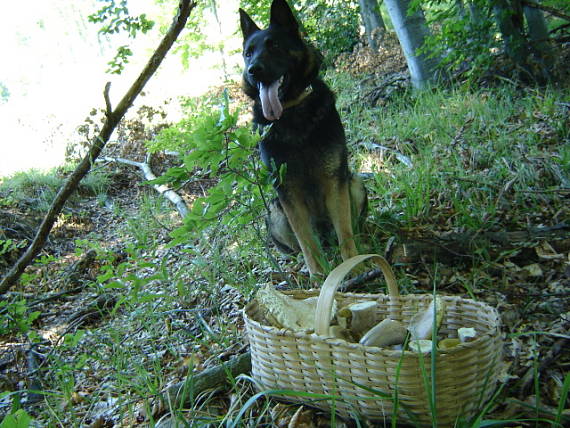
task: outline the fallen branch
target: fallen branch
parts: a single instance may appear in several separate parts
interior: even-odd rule
[[[205,390],[217,388],[226,385],[229,381],[229,379],[234,378],[240,374],[251,372],[251,354],[246,352],[220,365],[211,368],[199,373],[190,375],[187,379],[169,387],[162,393],[161,400],[163,404],[175,408],[179,408],[189,403],[198,395]]]
[[[104,93],[105,102],[107,107],[106,119],[98,136],[93,139],[91,148],[67,180],[56,196],[44,218],[30,246],[0,282],[0,294],[4,294],[20,277],[26,268],[41,251],[54,224],[62,210],[64,205],[73,192],[77,189],[79,183],[90,170],[93,164],[100,154],[118,124],[148,81],[156,71],[167,53],[185,25],[189,15],[197,3],[189,0],[180,0],[178,12],[171,26],[139,76],[118,104],[115,110],[111,110],[111,104],[109,96],[110,84],[106,85]]]
[[[184,218],[188,213],[188,208],[185,202],[176,192],[164,185],[157,185],[156,183],[153,187],[156,191],[173,203],[181,217]],[[105,157],[101,158],[101,161],[120,163],[137,167],[141,170],[146,180],[154,180],[157,178],[150,166],[150,154],[145,162],[138,162],[123,158]]]
[[[534,247],[530,243],[541,241],[548,241],[557,252],[564,253],[570,249],[570,225],[563,223],[555,226],[535,228],[524,231],[500,232],[486,232],[472,231],[460,233],[451,233],[444,236],[435,235],[418,238],[399,237],[386,248],[386,258],[393,263],[415,263],[421,261],[439,261],[445,263],[455,263],[473,259],[477,249],[487,248],[492,258],[498,256],[502,253],[509,250]],[[533,250],[530,254],[518,254],[522,258],[533,258],[535,255]]]

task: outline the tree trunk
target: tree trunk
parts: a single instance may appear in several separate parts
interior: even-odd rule
[[[459,16],[463,18],[464,17],[466,13],[465,6],[463,2],[463,0],[455,0],[455,6],[458,12]]]
[[[530,53],[527,42],[524,36],[524,20],[522,6],[519,0],[495,0],[493,8],[498,26],[503,38],[504,48],[506,54],[520,69],[524,74],[521,77],[531,78],[533,74],[528,65],[528,60]]]
[[[412,0],[386,0],[386,6],[406,58],[413,86],[420,89],[436,83],[438,79],[436,69],[438,61],[434,58],[430,58],[425,54],[418,54],[418,49],[422,47],[426,39],[430,33],[425,20],[423,12],[419,9],[412,13],[408,13]]]
[[[531,6],[525,5],[523,9],[527,22],[528,26],[528,30],[531,40],[535,41],[539,41],[543,42],[548,40],[549,35],[548,30],[543,13],[540,9]]]
[[[468,5],[469,7],[469,15],[471,23],[476,26],[480,24],[482,24],[481,23],[483,19],[483,12],[480,5],[472,1],[470,1]]]
[[[139,76],[118,104],[115,110],[112,110],[109,95],[110,83],[105,86],[105,101],[107,106],[106,119],[99,134],[92,142],[92,146],[87,154],[69,177],[54,199],[38,230],[34,239],[26,251],[0,282],[0,295],[5,293],[20,277],[26,268],[41,251],[56,220],[68,199],[75,190],[82,179],[90,171],[91,167],[103,149],[118,124],[148,81],[158,68],[165,56],[184,27],[191,11],[195,6],[195,2],[188,0],[180,0],[178,13],[168,31]]]
[[[226,55],[224,51],[223,42],[219,42],[218,49],[220,54],[220,58],[222,65],[222,69],[224,76],[224,80],[227,81],[229,80],[229,75],[227,70]],[[211,0],[211,5],[214,16],[221,35],[222,33],[222,24],[219,17],[217,3],[216,5],[216,0]]]
[[[360,13],[365,29],[365,33],[370,47],[376,51],[378,48],[377,38],[379,32],[385,32],[385,25],[379,9],[377,0],[359,0],[360,9]]]
[[[531,6],[525,5],[523,10],[528,26],[528,32],[531,43],[536,56],[542,63],[543,71],[543,78],[549,79],[553,64],[553,55],[552,48],[549,42],[549,34],[543,12],[539,9]],[[539,0],[535,1],[539,4]]]

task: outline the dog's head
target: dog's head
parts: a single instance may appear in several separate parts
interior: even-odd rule
[[[261,30],[246,12],[240,9],[240,22],[244,40],[243,47],[243,55],[245,63],[245,67],[243,75],[245,93],[255,99],[259,97],[264,118],[270,121],[278,120],[282,115],[284,102],[296,99],[310,85],[312,80],[317,77],[320,65],[320,57],[317,52],[303,41],[299,30],[299,26],[290,8],[285,0],[273,0],[270,13],[270,22],[268,28]]]

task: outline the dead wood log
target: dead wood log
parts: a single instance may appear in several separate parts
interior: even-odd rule
[[[251,371],[251,356],[250,352],[246,352],[224,363],[206,370],[200,373],[192,374],[183,381],[168,387],[162,394],[160,398],[163,405],[178,408],[190,402],[202,392],[209,389],[219,388],[229,383],[229,379]]]
[[[188,207],[183,199],[176,192],[164,185],[153,184],[155,190],[174,204],[180,216],[183,218],[188,214]],[[157,178],[150,166],[150,154],[144,163],[122,158],[106,157],[101,158],[101,161],[120,163],[137,167],[141,170],[146,180],[154,180]]]
[[[486,249],[493,258],[506,251],[536,247],[536,242],[548,241],[556,252],[564,253],[570,249],[570,225],[563,223],[555,226],[535,228],[523,231],[482,232],[478,231],[471,231],[460,233],[450,233],[443,235],[432,235],[418,238],[401,236],[397,237],[386,249],[386,257],[393,263],[415,263],[420,261],[429,262],[455,263],[472,260],[478,249]],[[531,259],[536,255],[533,250],[519,256],[523,259]]]
[[[79,183],[89,171],[108,141],[114,130],[143,88],[156,71],[185,25],[190,13],[197,3],[190,0],[180,0],[177,14],[172,24],[139,76],[120,101],[115,110],[112,110],[109,94],[110,84],[106,85],[104,95],[107,108],[106,119],[98,136],[94,138],[90,149],[59,191],[44,218],[32,242],[29,247],[0,282],[0,294],[4,294],[20,277],[24,270],[34,259],[42,249],[53,226],[64,205],[73,192],[77,189]]]

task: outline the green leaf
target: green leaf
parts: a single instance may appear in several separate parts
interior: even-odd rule
[[[11,414],[6,415],[4,419],[0,423],[0,428],[27,428],[30,426],[32,419],[27,413],[24,409],[18,409],[17,411]]]

